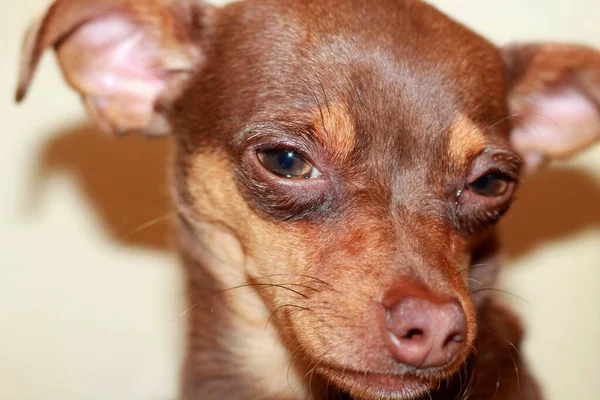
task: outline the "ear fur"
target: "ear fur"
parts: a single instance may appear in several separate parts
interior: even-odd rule
[[[162,107],[176,97],[188,76],[201,67],[203,58],[199,37],[209,24],[213,9],[200,1],[170,0],[56,0],[44,15],[28,30],[23,44],[20,74],[16,97],[19,102],[24,99],[44,51],[51,46],[55,49],[63,73],[69,85],[79,92],[92,119],[107,131],[120,133],[138,130],[150,135],[160,135],[168,133],[170,129],[158,104]]]
[[[509,82],[509,109],[515,121],[511,139],[514,148],[522,154],[530,171],[537,169],[545,160],[569,157],[600,139],[600,53],[588,47],[564,44],[526,44],[508,46],[503,51]]]

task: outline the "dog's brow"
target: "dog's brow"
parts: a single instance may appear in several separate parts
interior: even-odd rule
[[[354,121],[345,104],[341,103],[333,103],[324,108],[319,107],[313,111],[313,132],[316,136],[316,139],[326,147],[341,160],[346,159],[354,149],[356,138],[354,125]]]
[[[474,122],[465,115],[460,112],[455,119],[449,132],[448,151],[450,158],[454,164],[460,167],[468,163],[471,158],[476,154],[480,153],[486,147],[486,139],[484,133],[481,128],[477,126]]]

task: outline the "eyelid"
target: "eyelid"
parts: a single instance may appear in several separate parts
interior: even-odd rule
[[[518,155],[508,148],[499,148],[489,147],[482,151],[475,159],[472,164],[467,181],[470,183],[486,175],[494,173],[499,173],[505,175],[510,179],[516,183],[518,182],[523,161]]]
[[[297,126],[291,126],[280,124],[264,123],[266,124],[255,124],[242,131],[235,142],[236,147],[241,148],[253,147],[260,150],[287,149],[293,150],[309,160],[307,156],[313,153],[317,150],[317,145],[303,127]]]

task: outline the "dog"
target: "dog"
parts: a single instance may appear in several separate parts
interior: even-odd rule
[[[103,130],[116,134],[142,132],[150,137],[170,135],[175,145],[172,172],[173,191],[178,215],[179,250],[188,274],[189,310],[188,352],[181,391],[184,399],[408,399],[542,399],[542,395],[517,351],[523,335],[518,319],[489,295],[498,274],[500,250],[495,225],[509,208],[521,179],[537,171],[552,159],[569,157],[600,139],[600,53],[581,45],[529,42],[500,48],[420,0],[246,0],[219,8],[197,0],[57,0],[26,34],[16,100],[23,101],[43,52],[53,47],[67,82],[80,94],[92,120]]]

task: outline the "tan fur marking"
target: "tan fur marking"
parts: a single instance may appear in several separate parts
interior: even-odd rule
[[[322,110],[318,109],[314,111],[314,122],[315,132],[326,147],[330,149],[331,153],[341,160],[347,159],[354,147],[356,138],[355,137],[354,122],[346,106],[341,103],[336,103],[330,105]]]
[[[465,115],[461,113],[455,120],[450,132],[449,149],[448,147],[449,154],[456,166],[461,166],[466,164],[471,156],[479,152],[485,145],[485,138],[480,128]]]
[[[262,219],[249,208],[237,189],[232,169],[225,156],[220,153],[200,153],[195,155],[189,172],[188,186],[194,198],[192,222],[198,234],[192,241],[202,243],[202,249],[196,256],[202,267],[206,269],[224,292],[214,298],[213,302],[221,301],[228,313],[210,313],[209,318],[215,318],[217,325],[223,319],[235,315],[229,322],[231,331],[244,338],[245,346],[234,346],[235,355],[231,358],[240,366],[253,366],[251,370],[243,371],[253,377],[253,385],[264,398],[286,398],[295,399],[308,398],[307,388],[300,384],[304,373],[295,369],[287,346],[277,331],[276,322],[281,313],[272,314],[277,307],[298,300],[294,293],[275,287],[262,286],[231,289],[251,283],[266,284],[302,284],[305,280],[295,275],[306,270],[308,262],[305,253],[299,250],[299,233],[290,234],[292,227],[279,225]],[[216,289],[210,283],[202,280],[196,282],[196,286],[209,294]],[[268,243],[272,251],[265,252]],[[202,348],[202,343],[196,343],[197,348]]]

